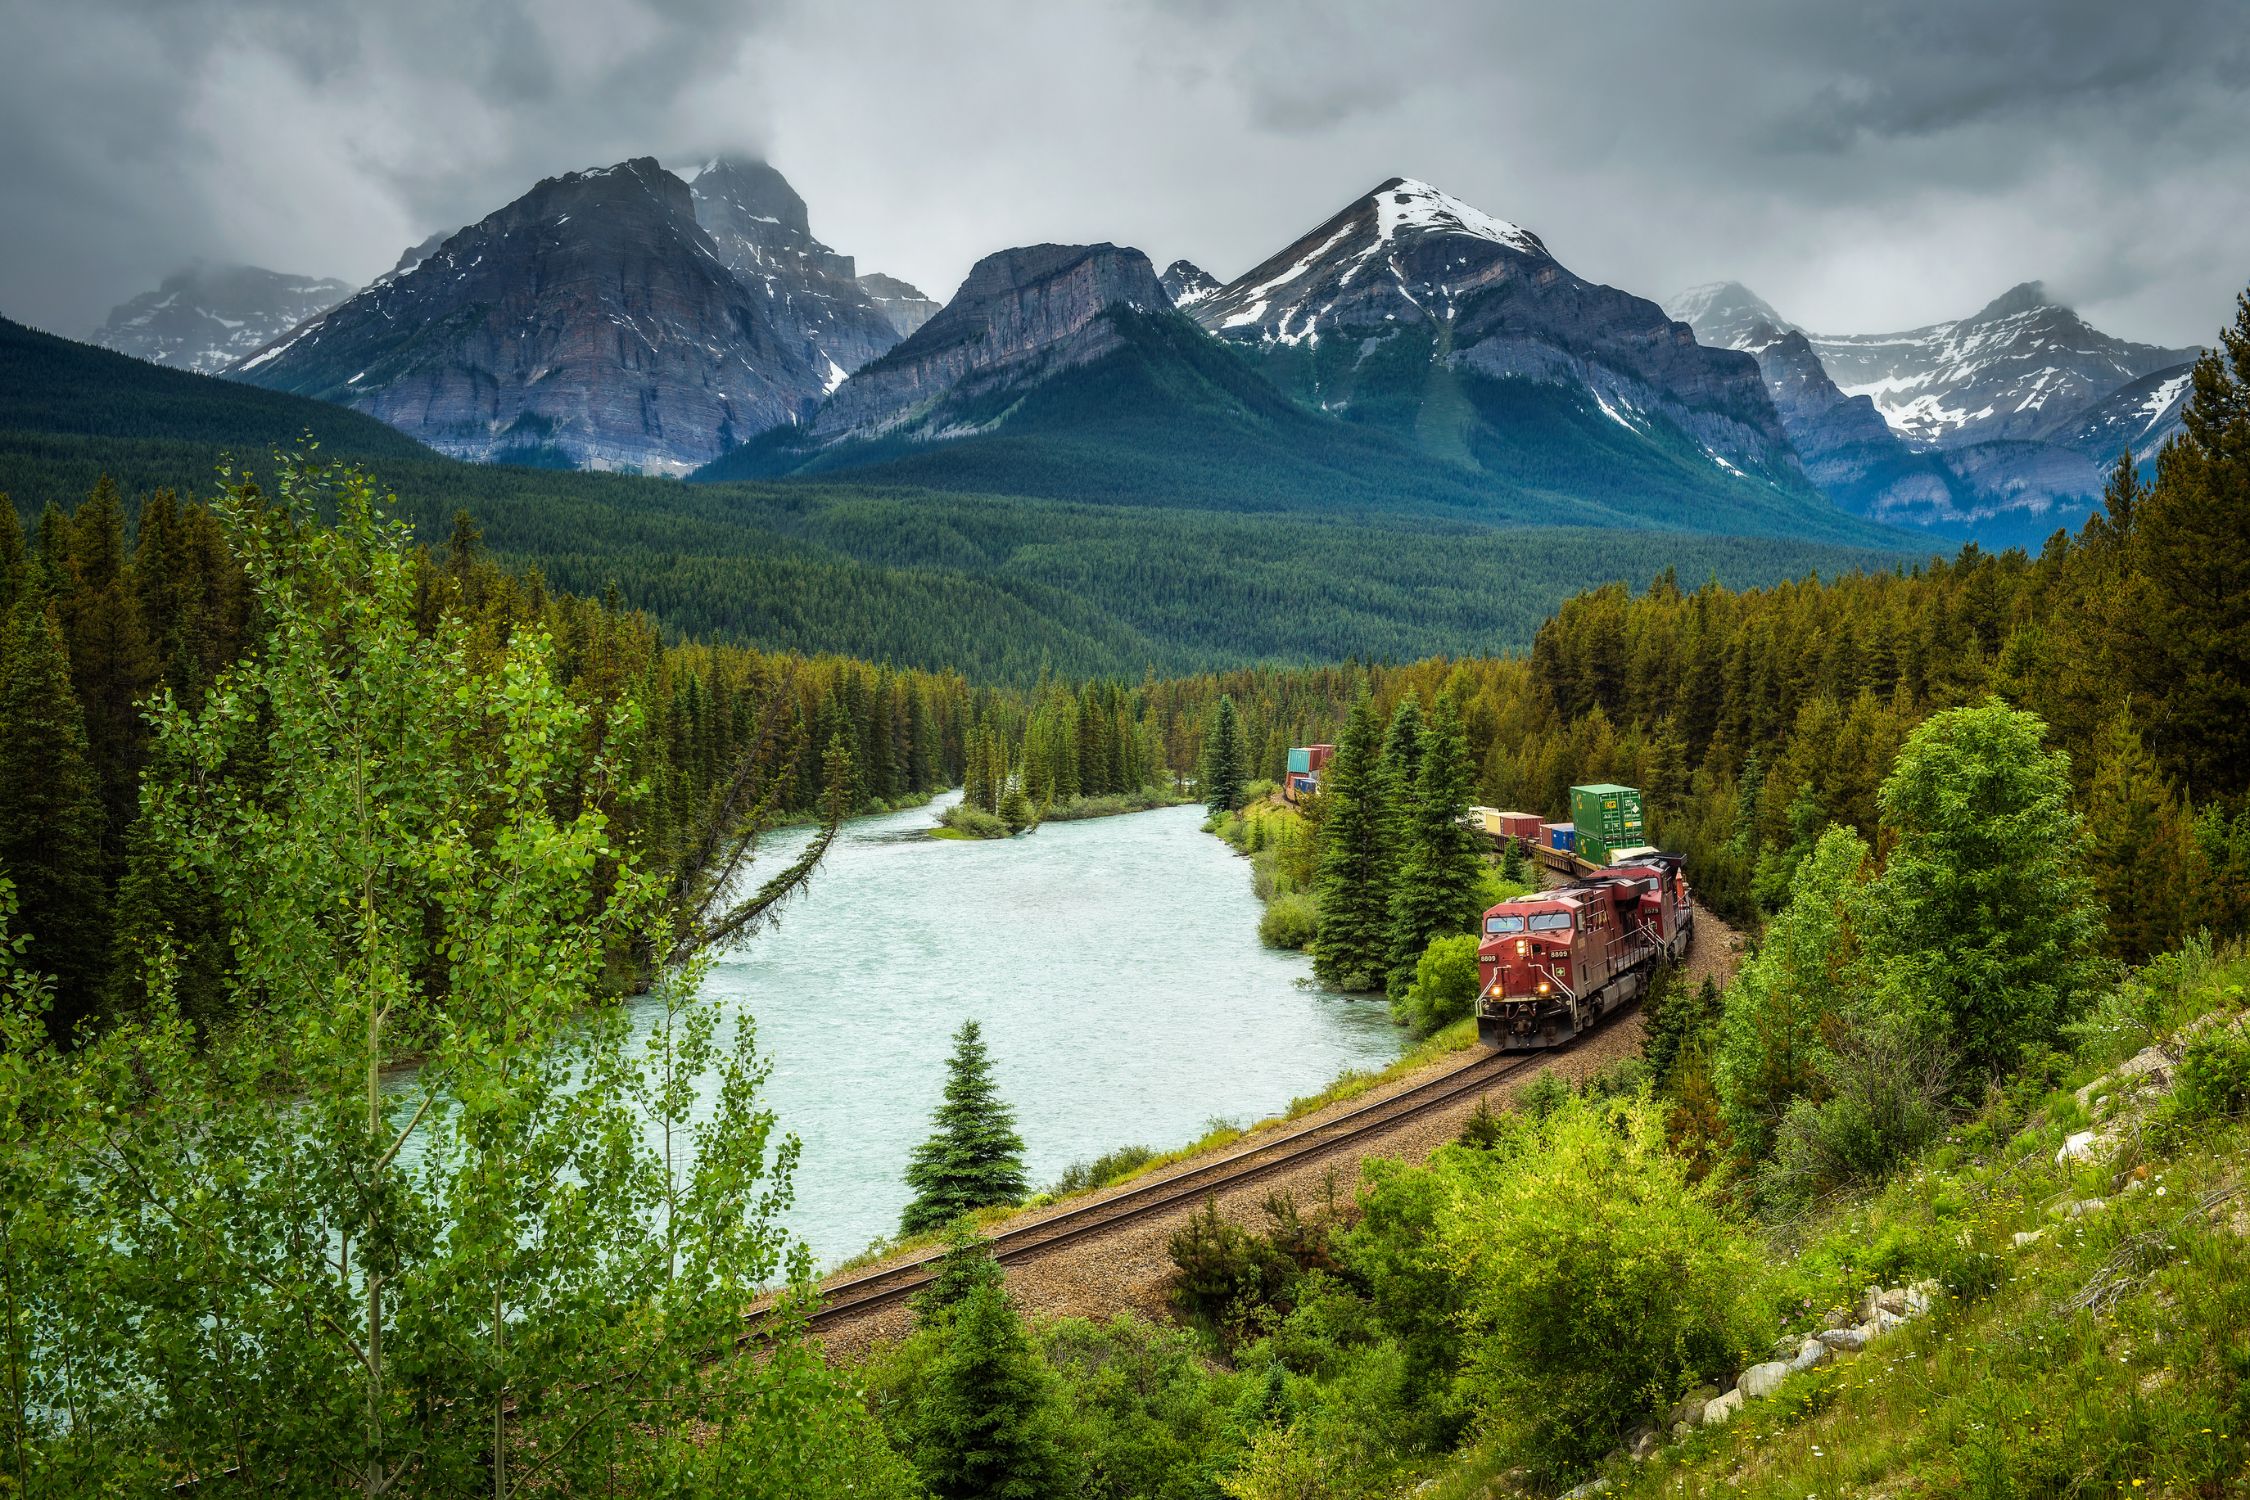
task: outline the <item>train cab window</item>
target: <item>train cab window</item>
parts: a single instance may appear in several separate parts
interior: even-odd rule
[[[1486,933],[1495,935],[1521,933],[1524,929],[1524,918],[1518,915],[1487,916],[1485,927]]]
[[[1553,913],[1534,913],[1529,920],[1531,931],[1541,931],[1568,930],[1572,927],[1572,919],[1569,913],[1557,912]]]

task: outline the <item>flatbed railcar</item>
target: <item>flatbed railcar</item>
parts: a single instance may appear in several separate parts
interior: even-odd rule
[[[1660,964],[1685,957],[1693,937],[1694,907],[1681,856],[1652,852],[1609,866],[1569,871],[1579,877],[1556,888],[1499,903],[1484,913],[1478,959],[1479,991],[1476,1008],[1480,1041],[1503,1051],[1535,1051],[1565,1047],[1604,1016],[1643,995]]]

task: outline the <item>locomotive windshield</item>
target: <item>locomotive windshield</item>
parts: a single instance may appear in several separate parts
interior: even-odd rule
[[[1566,912],[1534,913],[1530,918],[1530,929],[1535,931],[1569,930],[1572,925],[1572,916]]]
[[[1488,934],[1510,934],[1524,931],[1524,918],[1516,915],[1499,915],[1486,918],[1485,928]]]

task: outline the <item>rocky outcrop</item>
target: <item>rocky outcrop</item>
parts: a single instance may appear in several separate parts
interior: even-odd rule
[[[340,280],[289,275],[251,266],[197,266],[167,276],[158,287],[114,308],[88,342],[158,364],[214,374],[349,297],[352,286]]]
[[[564,462],[581,467],[682,474],[766,429],[802,419],[832,378],[773,327],[765,298],[744,286],[697,222],[689,187],[648,157],[544,181],[507,207],[454,234],[424,260],[377,283],[231,368],[234,379],[350,405],[459,458]]]
[[[1162,274],[1160,281],[1175,308],[1183,310],[1216,294],[1222,288],[1217,279],[1190,261],[1180,259],[1174,261]]]
[[[777,333],[833,388],[851,373],[893,347],[903,337],[886,308],[857,280],[854,258],[831,249],[812,235],[807,205],[777,169],[762,161],[721,158],[707,162],[688,177],[697,222],[710,236],[722,259],[764,303],[767,316]]]
[[[817,442],[876,435],[914,426],[932,438],[960,434],[944,410],[1099,359],[1120,346],[1116,326],[1103,315],[1113,309],[1160,310],[1170,303],[1146,257],[1139,251],[1104,243],[1090,246],[1040,245],[1002,251],[979,260],[952,301],[899,346],[846,381],[820,410],[811,430]]]
[[[1495,381],[1521,380],[1581,392],[1587,405],[1637,437],[1657,441],[1657,419],[1699,444],[1722,470],[1803,487],[1802,475],[1754,360],[1736,352],[1706,347],[1654,302],[1579,278],[1555,260],[1537,236],[1418,181],[1393,178],[1192,309],[1192,316],[1217,335],[1265,357],[1309,398],[1332,410],[1409,402],[1408,427],[1418,422],[1420,369],[1432,363]],[[1372,386],[1366,369],[1396,365],[1393,378]]]
[[[939,311],[941,305],[911,284],[880,272],[863,274],[857,278],[859,285],[884,313],[901,338],[909,337]]]

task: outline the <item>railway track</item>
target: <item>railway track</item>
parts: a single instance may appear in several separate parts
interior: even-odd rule
[[[1483,1092],[1543,1065],[1555,1054],[1510,1055],[1490,1054],[1411,1088],[1355,1107],[1320,1123],[1279,1134],[1243,1151],[988,1238],[991,1253],[1002,1264],[1026,1259],[1275,1175],[1343,1144]],[[813,1330],[844,1323],[904,1300],[929,1281],[943,1252],[933,1250],[906,1261],[830,1284],[822,1289],[823,1303],[808,1321]]]

